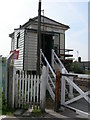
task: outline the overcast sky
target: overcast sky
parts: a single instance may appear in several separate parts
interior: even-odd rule
[[[69,2],[64,2],[65,0],[63,2],[59,0],[42,0],[42,9],[44,9],[44,15],[61,23],[63,23],[70,26],[70,28],[67,32],[66,30],[66,45],[65,43],[66,48],[71,49],[73,49],[74,58],[77,59],[77,56],[81,56],[83,61],[86,60],[88,60],[88,0],[82,0],[78,2],[77,1],[79,0],[72,0]],[[29,19],[34,17],[38,15],[38,1],[40,0],[0,0],[0,55],[6,56],[8,55],[11,48],[11,39],[9,38],[9,34],[13,32],[14,28],[18,28],[20,24],[21,25],[28,21]]]

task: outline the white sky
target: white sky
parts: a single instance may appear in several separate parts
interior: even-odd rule
[[[46,16],[57,21],[65,24],[70,26],[70,28],[66,33],[66,48],[72,49],[74,50],[73,55],[74,53],[74,58],[77,59],[77,56],[81,56],[82,58],[82,60],[88,60],[88,1],[86,0],[80,0],[77,2],[78,0],[70,0],[66,2],[58,0],[42,0],[42,9],[44,9],[44,12],[45,16]],[[6,56],[8,55],[11,48],[11,39],[9,38],[9,34],[13,32],[14,28],[16,28],[20,27],[18,26],[23,24],[29,20],[29,18],[32,18],[38,15],[38,2],[39,0],[0,0],[0,55]],[[77,53],[78,50],[78,55]]]

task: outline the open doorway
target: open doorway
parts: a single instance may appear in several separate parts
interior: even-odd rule
[[[53,39],[53,35],[51,34],[41,34],[41,46],[42,50],[50,65],[51,65],[51,51],[53,48],[53,43],[54,45]],[[43,62],[44,62],[44,61],[43,60]]]

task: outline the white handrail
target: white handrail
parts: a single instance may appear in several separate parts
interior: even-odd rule
[[[56,76],[54,72],[53,71],[53,70],[50,65],[43,53],[41,49],[40,48],[40,52],[44,59],[47,64],[47,65],[52,73],[55,79],[56,79]]]
[[[52,48],[52,52],[54,56],[55,56],[62,68],[64,68],[66,73],[68,73],[68,72],[60,60]]]

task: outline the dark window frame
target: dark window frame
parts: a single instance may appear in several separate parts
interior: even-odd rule
[[[19,48],[19,44],[20,36],[20,31],[17,35],[17,50]]]

